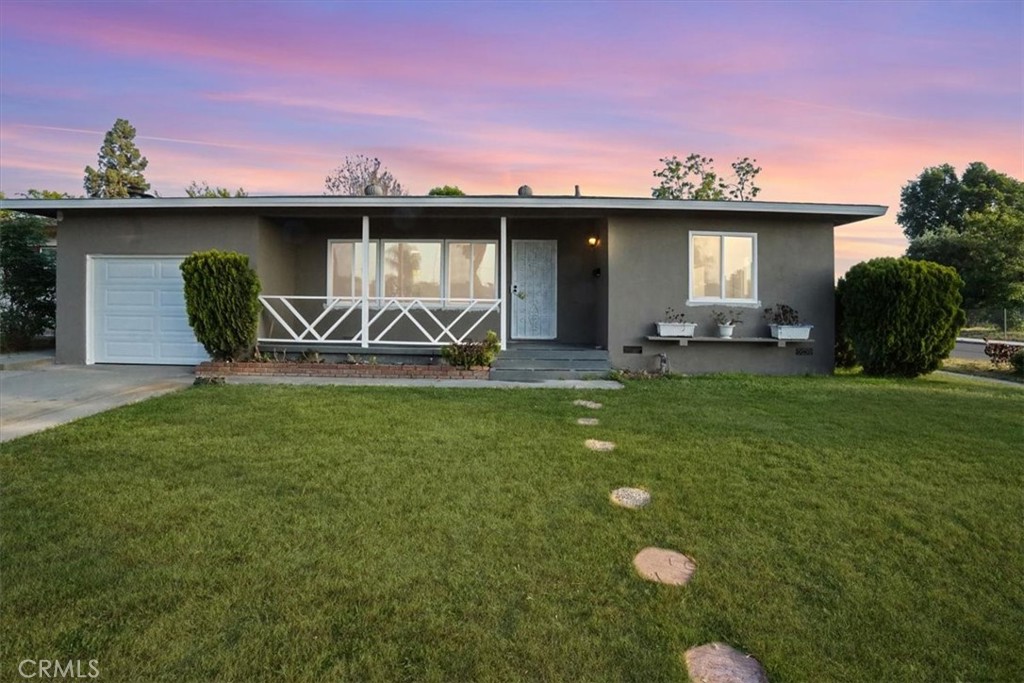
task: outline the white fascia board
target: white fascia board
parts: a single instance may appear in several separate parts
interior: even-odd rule
[[[691,213],[728,213],[831,216],[846,222],[882,216],[888,207],[877,205],[831,204],[751,201],[714,201],[668,200],[647,198],[554,196],[542,197],[491,196],[451,197],[429,196],[423,197],[268,196],[237,198],[167,198],[99,199],[85,198],[50,200],[10,199],[0,200],[0,209],[29,212],[42,211],[181,209],[273,209],[326,208],[379,209],[402,208],[500,209],[504,210],[543,209],[605,211]]]

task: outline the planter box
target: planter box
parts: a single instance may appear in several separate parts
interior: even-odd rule
[[[772,338],[783,340],[808,340],[813,325],[779,325],[774,324],[769,325]]]
[[[658,336],[667,337],[693,337],[698,324],[690,322],[656,322]]]

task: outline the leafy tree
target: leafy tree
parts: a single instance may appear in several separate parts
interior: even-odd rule
[[[439,186],[433,188],[428,191],[428,196],[465,196],[465,193],[457,186],[444,185],[443,187]]]
[[[41,249],[46,243],[46,221],[37,217],[15,213],[12,218],[0,222],[0,347],[5,351],[24,349],[30,344],[33,338],[54,326],[55,308],[56,267],[52,254]]]
[[[937,263],[900,258],[879,258],[854,265],[838,283],[838,294],[842,310],[843,327],[866,374],[881,376],[914,377],[934,371],[953,349],[958,332],[965,322],[965,314],[961,307],[963,282],[954,269]]]
[[[957,176],[956,168],[948,164],[927,168],[915,179],[906,184],[901,191],[901,207],[896,219],[909,240],[946,228],[962,233],[965,229],[967,213],[1012,208],[1024,210],[1024,183],[1009,176],[991,169],[983,162],[972,162],[961,177]]]
[[[125,198],[145,193],[151,188],[142,174],[148,165],[148,160],[142,156],[134,141],[136,130],[127,120],[118,118],[110,131],[106,134],[98,155],[98,168],[94,169],[90,166],[85,167],[84,186],[88,197],[105,198]]]
[[[185,188],[186,196],[193,198],[229,198],[234,197],[239,198],[250,196],[243,188],[239,187],[233,194],[226,188],[217,186],[211,187],[204,181],[201,183],[193,180],[189,186]]]
[[[383,194],[387,196],[395,196],[406,195],[406,191],[389,170],[382,168],[382,162],[377,158],[371,158],[361,155],[346,156],[342,165],[333,170],[325,179],[325,194],[330,195],[353,196],[363,196],[366,187],[370,185],[377,185],[383,190]]]
[[[735,180],[731,182],[725,178],[720,177],[713,167],[714,159],[693,152],[681,162],[675,155],[658,160],[665,166],[652,172],[654,176],[660,179],[659,187],[652,188],[652,196],[659,199],[720,200],[751,200],[761,191],[755,184],[756,177],[762,169],[755,165],[757,161],[746,157],[731,163]]]
[[[231,361],[244,359],[252,353],[256,340],[261,306],[259,301],[260,283],[258,276],[249,264],[248,256],[239,253],[212,250],[204,252],[196,252],[185,258],[180,266],[183,276],[187,317],[197,339],[214,359]]]
[[[56,191],[46,190],[30,189],[22,195],[27,199],[48,200],[55,200],[72,198],[72,196],[66,193]]]

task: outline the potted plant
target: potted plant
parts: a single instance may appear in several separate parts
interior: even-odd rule
[[[667,337],[693,337],[697,324],[692,322],[684,322],[685,313],[680,312],[676,312],[671,306],[665,310],[663,320],[655,323],[657,328],[657,332],[658,336]]]
[[[712,311],[712,318],[718,326],[720,338],[732,338],[735,325],[742,324],[741,318],[742,312],[733,310],[723,311],[717,309]]]
[[[787,305],[779,303],[773,308],[764,308],[764,319],[768,321],[771,335],[774,339],[785,340],[808,340],[813,325],[800,322],[798,311]]]

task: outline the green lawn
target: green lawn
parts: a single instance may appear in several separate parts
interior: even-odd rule
[[[630,382],[624,391],[440,390],[214,386],[193,388],[3,445],[1,526],[0,680],[15,680],[21,659],[97,660],[102,681],[686,681],[681,653],[690,646],[721,639],[761,659],[772,681],[1020,681],[1024,674],[1024,390],[950,378],[890,382],[859,377],[806,378],[717,377]],[[684,551],[698,562],[696,577],[685,589],[647,583],[634,576],[630,559],[648,544]],[[643,485],[654,494],[651,507],[637,512],[612,507],[607,493],[621,485]],[[592,453],[581,445],[587,436],[615,441],[614,453]],[[598,412],[572,406],[574,397],[603,401]],[[582,414],[601,417],[598,428],[575,425]]]

